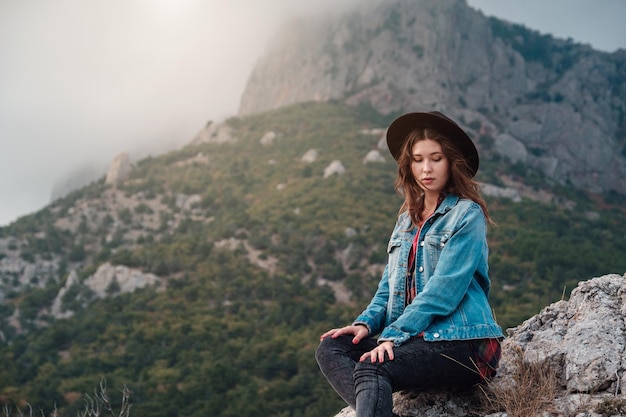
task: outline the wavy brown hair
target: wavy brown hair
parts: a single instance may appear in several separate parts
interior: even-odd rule
[[[444,191],[475,202],[480,206],[486,219],[489,224],[494,224],[489,214],[486,202],[480,193],[480,186],[473,178],[470,167],[460,151],[453,141],[434,130],[426,128],[418,128],[409,133],[403,145],[401,153],[398,159],[398,172],[395,184],[396,190],[404,196],[404,202],[400,209],[400,213],[407,210],[414,226],[422,222],[421,214],[424,208],[424,192],[412,174],[411,165],[413,158],[411,153],[415,142],[428,139],[438,142],[441,146],[443,153],[449,161],[450,176]]]

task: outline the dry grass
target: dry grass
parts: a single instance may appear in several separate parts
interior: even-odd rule
[[[483,407],[486,413],[506,412],[509,417],[534,417],[543,411],[547,411],[552,405],[558,389],[558,383],[556,375],[551,371],[545,363],[531,363],[524,360],[524,355],[521,349],[514,349],[515,356],[512,365],[515,371],[507,381],[500,378],[490,382],[480,389],[484,392]]]
[[[106,381],[102,379],[98,388],[94,390],[93,397],[85,393],[85,405],[83,409],[78,412],[78,417],[129,417],[132,404],[130,400],[130,391],[125,385],[121,390],[122,399],[118,410],[113,409],[107,389]],[[29,403],[26,410],[17,409],[13,410],[5,405],[3,409],[3,417],[46,417],[46,413],[43,409],[35,410]],[[54,408],[48,415],[51,417],[58,417],[58,411],[55,404]]]
[[[115,411],[112,406],[109,395],[107,391],[106,381],[103,378],[100,383],[99,389],[94,390],[94,398],[86,394],[85,399],[86,404],[84,409],[79,413],[79,417],[99,417],[103,416],[120,417],[129,417],[132,404],[130,401],[130,391],[125,385],[121,390],[122,399],[119,410]]]

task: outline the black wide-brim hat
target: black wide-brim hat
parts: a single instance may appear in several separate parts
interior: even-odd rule
[[[414,130],[420,128],[429,128],[438,132],[452,141],[456,145],[463,155],[471,171],[472,178],[476,173],[479,166],[479,158],[477,150],[473,142],[466,132],[461,128],[451,119],[439,112],[435,111],[426,113],[422,112],[410,113],[401,116],[392,122],[387,131],[387,142],[389,150],[396,161],[400,158],[404,142],[407,140],[408,135]]]

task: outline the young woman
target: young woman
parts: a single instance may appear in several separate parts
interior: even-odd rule
[[[387,247],[388,261],[377,290],[370,303],[351,325],[330,330],[323,334],[315,356],[322,372],[345,402],[356,410],[356,417],[392,416],[392,392],[400,390],[429,390],[460,386],[468,387],[494,375],[500,358],[500,340],[504,334],[495,320],[489,303],[488,250],[486,235],[487,223],[491,222],[485,201],[479,194],[479,187],[473,179],[479,167],[478,153],[469,136],[453,121],[439,112],[405,114],[394,121],[387,130],[387,144],[398,165],[396,186],[405,199]]]

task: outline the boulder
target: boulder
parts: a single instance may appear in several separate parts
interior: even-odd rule
[[[261,145],[268,146],[268,145],[272,145],[274,141],[277,137],[276,133],[272,131],[268,131],[270,132],[266,132],[260,140]]]
[[[373,163],[384,163],[385,159],[381,154],[379,150],[372,150],[368,152],[364,158],[363,162],[364,164]]]
[[[232,132],[232,128],[224,123],[214,123],[209,121],[197,134],[190,144],[195,145],[205,143],[209,143],[220,144],[233,142],[236,140]]]
[[[343,174],[346,170],[346,169],[340,160],[334,160],[324,169],[324,173],[323,177],[326,178],[336,174],[339,175]]]
[[[314,149],[310,149],[302,156],[301,161],[303,162],[310,163],[315,162],[318,156],[318,151]]]

